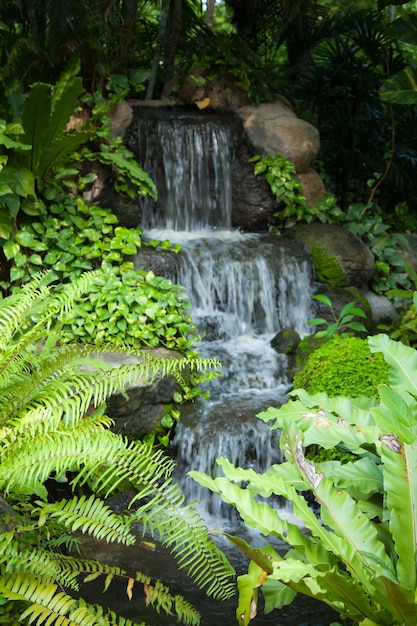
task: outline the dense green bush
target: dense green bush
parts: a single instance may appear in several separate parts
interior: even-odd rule
[[[146,345],[154,348],[160,345],[186,352],[193,344],[191,334],[194,328],[186,312],[190,305],[181,295],[181,289],[164,277],[156,276],[151,272],[133,269],[132,263],[126,263],[119,267],[112,267],[106,273],[102,273],[91,285],[89,292],[85,297],[75,302],[73,316],[62,328],[62,339],[71,341],[75,339],[83,343],[103,343],[111,337],[113,341],[128,345]]]
[[[319,392],[326,392],[331,398],[341,395],[349,397],[356,397],[361,396],[376,397],[378,384],[388,383],[388,367],[381,354],[371,354],[367,340],[356,337],[341,338],[333,335],[333,338],[319,347],[311,353],[301,371],[295,376],[293,384],[295,389],[302,388],[313,394]]]

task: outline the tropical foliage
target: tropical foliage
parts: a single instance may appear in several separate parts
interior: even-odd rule
[[[202,522],[171,480],[172,462],[146,443],[128,441],[110,430],[111,420],[105,415],[105,401],[114,392],[127,390],[135,380],[151,382],[158,376],[174,376],[181,390],[184,369],[211,369],[217,364],[210,360],[154,358],[150,353],[130,349],[127,353],[138,356],[137,364],[113,368],[105,365],[94,346],[59,345],[59,324],[69,313],[75,297],[88,290],[98,274],[88,273],[56,294],[39,275],[16,293],[0,302],[1,353],[0,364],[1,431],[0,436],[0,545],[0,613],[4,625],[7,616],[19,616],[26,624],[118,624],[127,626],[130,622],[73,597],[80,584],[102,577],[105,591],[115,576],[125,580],[128,598],[134,586],[142,586],[150,604],[158,610],[167,610],[185,624],[199,624],[199,612],[182,598],[172,596],[164,585],[138,572],[133,576],[120,569],[78,557],[74,551],[84,535],[129,545],[138,540],[131,526],[138,523],[171,550],[178,562],[212,597],[225,598],[233,592],[229,579],[234,571],[210,539]],[[116,491],[130,486],[133,490],[128,512],[114,513],[106,503],[106,498]]]
[[[416,481],[417,391],[414,374],[417,370],[417,351],[382,334],[368,339],[372,353],[382,353],[390,367],[389,384],[379,385],[379,400],[364,397],[353,400],[346,397],[331,398],[323,393],[311,395],[300,389],[291,393],[295,398],[280,408],[271,408],[258,416],[274,428],[281,430],[280,445],[287,460],[281,464],[272,466],[262,475],[250,469],[237,468],[225,459],[218,460],[225,476],[214,478],[192,471],[193,478],[219,495],[226,502],[235,507],[249,528],[256,528],[271,539],[271,545],[254,549],[238,538],[230,538],[251,560],[248,573],[238,578],[239,604],[236,613],[238,623],[247,625],[256,611],[258,592],[262,587],[267,612],[290,603],[298,592],[316,598],[331,606],[344,619],[368,626],[414,625],[417,619],[416,528],[417,485]],[[306,451],[313,445],[328,451],[336,447],[354,456],[347,463],[339,460],[312,463]],[[293,504],[295,521],[289,521],[264,499],[276,495],[284,497]],[[283,557],[274,547],[274,537],[285,541],[290,548]]]
[[[60,341],[104,342],[108,340],[152,346],[162,345],[179,350],[184,353],[192,349],[195,330],[186,311],[189,306],[178,288],[165,279],[133,268],[133,264],[124,260],[134,255],[142,244],[141,229],[122,227],[111,211],[89,203],[82,195],[96,179],[95,173],[82,171],[81,164],[95,160],[112,169],[116,192],[131,197],[150,194],[156,196],[155,185],[120,142],[110,139],[108,110],[111,104],[96,96],[91,103],[93,108],[86,121],[72,130],[68,127],[83,91],[78,64],[71,65],[55,85],[35,84],[22,103],[22,124],[5,125],[3,133],[4,160],[6,164],[0,174],[0,181],[4,180],[3,193],[0,197],[0,235],[4,238],[2,249],[10,274],[0,285],[6,294],[28,281],[42,269],[50,269],[49,277],[64,283],[75,280],[84,272],[99,267],[106,269],[106,276],[96,280],[89,294],[85,295],[74,309],[74,316],[63,330]],[[10,139],[12,133],[20,133],[18,141]],[[161,246],[171,247],[162,241]]]
[[[114,168],[116,190],[133,196],[150,194],[156,197],[155,185],[149,177],[135,162],[131,154],[116,140],[111,143],[108,111],[114,100],[103,103],[99,101],[85,121],[74,116],[81,103],[81,97],[84,92],[78,63],[72,63],[62,74],[56,84],[38,83],[32,86],[18,110],[14,111],[14,124],[4,124],[2,130],[2,152],[0,180],[4,184],[0,201],[0,235],[7,240],[12,232],[20,209],[29,216],[39,215],[46,203],[51,204],[57,194],[80,187],[81,191],[97,177],[91,174],[78,183],[80,175],[80,160],[96,160]],[[81,147],[85,147],[81,155],[76,153]],[[130,182],[130,188],[126,182],[126,177]],[[16,138],[11,140],[12,133]]]

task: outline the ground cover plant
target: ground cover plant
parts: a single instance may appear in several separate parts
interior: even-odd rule
[[[415,378],[417,367],[417,351],[380,333],[368,339],[371,353],[381,353],[390,367],[388,384],[380,384],[377,399],[364,397],[352,399],[342,396],[331,398],[323,393],[312,395],[301,389],[291,392],[292,399],[280,408],[270,408],[258,416],[273,428],[281,431],[280,445],[287,461],[272,466],[263,474],[258,474],[251,469],[237,468],[224,458],[217,461],[224,475],[215,479],[198,472],[191,472],[192,477],[235,507],[248,527],[260,530],[272,543],[263,547],[253,548],[237,537],[229,537],[250,559],[249,572],[238,579],[240,599],[236,614],[238,623],[247,625],[256,613],[259,589],[264,592],[266,613],[292,602],[297,592],[316,598],[331,606],[344,619],[368,626],[414,625],[417,619],[416,528],[417,482],[417,389]],[[296,516],[309,532],[302,532],[297,523],[281,518],[279,511],[267,502],[271,495],[283,496],[291,502]],[[345,458],[322,462],[312,461],[306,451],[315,446],[327,451],[337,446],[347,453]],[[283,557],[272,546],[276,536],[287,543],[288,550]]]
[[[101,577],[105,591],[115,577],[125,581],[127,598],[132,598],[132,588],[140,586],[149,605],[173,615],[183,624],[199,624],[199,612],[179,595],[173,596],[165,585],[139,571],[134,574],[77,556],[76,549],[84,535],[128,545],[141,541],[131,527],[139,523],[169,548],[183,568],[213,597],[225,598],[234,592],[229,579],[234,573],[226,559],[211,540],[202,522],[171,481],[173,463],[149,443],[128,440],[110,431],[111,421],[105,414],[105,401],[113,392],[127,390],[134,380],[152,383],[156,376],[174,375],[180,390],[185,369],[210,369],[217,366],[214,361],[185,358],[157,358],[146,352],[125,348],[126,353],[140,357],[138,364],[111,368],[102,361],[95,345],[60,344],[59,321],[69,314],[76,295],[88,290],[96,275],[88,273],[56,293],[40,274],[16,293],[0,301],[0,612],[0,620],[3,625],[28,624],[61,624],[87,626],[94,624],[132,626],[132,622],[71,595],[81,584]],[[116,513],[106,504],[106,498],[118,490],[129,487],[133,489],[128,511]],[[120,350],[120,345],[107,344],[106,350]]]
[[[338,396],[356,397],[361,396],[376,397],[379,384],[388,382],[388,366],[381,354],[372,354],[370,350],[366,339],[353,336],[342,338],[338,336],[334,337],[316,348],[308,357],[302,368],[294,377],[293,383],[294,389],[303,388],[311,394],[319,392],[324,392],[333,397]]]

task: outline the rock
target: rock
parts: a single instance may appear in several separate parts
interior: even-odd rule
[[[299,240],[305,245],[312,257],[315,269],[317,280],[335,287],[345,287],[350,286],[361,287],[367,284],[372,277],[375,263],[373,255],[361,239],[349,231],[335,225],[318,223],[306,224],[300,223],[286,230],[285,235]]]
[[[106,414],[114,420],[113,431],[124,435],[132,439],[139,439],[154,430],[160,423],[164,415],[165,407],[173,402],[173,395],[179,388],[173,376],[163,377],[158,374],[154,381],[149,384],[142,379],[133,380],[131,385],[125,394],[114,394],[107,402]],[[99,357],[111,366],[116,368],[126,364],[140,363],[144,360],[134,356],[128,356],[122,353],[102,353]],[[155,356],[162,356],[172,358],[180,358],[179,353],[163,348],[158,348],[149,351]]]
[[[286,355],[288,360],[288,371],[292,373],[295,365],[295,357],[298,346],[301,340],[299,333],[294,328],[283,328],[271,339],[271,346],[277,353]]]
[[[301,339],[299,333],[295,329],[289,328],[283,328],[272,338],[271,343],[272,347],[276,352],[289,355],[295,353],[297,347]]]
[[[362,292],[362,293],[369,303],[372,312],[373,326],[373,331],[377,331],[379,325],[385,325],[389,326],[397,316],[398,312],[389,298],[371,291],[367,287]]]
[[[232,174],[232,223],[233,227],[252,232],[265,231],[274,221],[274,213],[277,208],[276,201],[264,176],[254,176],[254,164],[249,162],[250,157],[253,156],[253,151],[247,143],[240,121],[239,122],[240,130],[236,133],[239,145],[237,158],[233,161]]]
[[[314,206],[325,199],[327,194],[325,186],[322,180],[318,174],[314,169],[309,168],[306,172],[298,173],[297,176],[302,185],[302,194],[306,199],[307,205]]]
[[[258,107],[246,106],[238,109],[237,113],[242,120],[244,128],[250,142],[258,153],[272,156],[281,155],[293,163],[297,173],[305,173],[310,167],[311,160],[318,154],[320,146],[319,134],[316,128],[298,117],[286,101],[278,99],[275,103],[261,103]]]
[[[130,124],[132,120],[133,116],[133,109],[127,101],[123,101],[118,103],[111,109],[110,114],[110,129],[111,137],[113,138],[117,136],[123,137],[127,128]]]

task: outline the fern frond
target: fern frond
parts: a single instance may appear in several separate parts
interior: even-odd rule
[[[184,498],[176,484],[168,484],[165,493],[161,491],[154,500],[141,506],[136,513],[137,518],[143,525],[146,530],[147,526],[153,535],[157,535],[162,543],[172,552],[177,561],[179,568],[187,568],[187,574],[202,588],[206,588],[206,593],[217,599],[223,600],[232,597],[235,593],[234,570],[226,557],[211,538],[204,523],[192,505],[182,506]]]
[[[64,319],[70,314],[74,301],[84,293],[88,292],[89,287],[101,271],[96,270],[84,273],[77,279],[71,283],[66,285],[64,289],[52,296],[47,285],[49,272],[40,273],[28,283],[22,286],[18,293],[12,295],[0,301],[0,354],[4,354],[6,347],[10,347],[12,336],[14,340],[6,358],[0,358],[0,374],[14,357],[28,348],[47,336],[52,324],[56,323],[57,319]]]
[[[63,476],[67,471],[88,470],[97,470],[102,466],[106,467],[106,458],[108,454],[112,456],[127,447],[122,437],[116,436],[110,431],[97,428],[96,424],[87,419],[85,423],[79,424],[77,428],[63,428],[59,431],[45,433],[30,441],[26,440],[25,445],[21,447],[15,446],[2,455],[0,466],[0,487],[6,494],[13,493],[14,497],[33,493],[46,500],[45,480],[54,475]]]
[[[154,607],[159,612],[162,608],[167,615],[176,615],[177,619],[188,626],[198,626],[201,617],[198,611],[188,602],[181,596],[173,596],[170,592],[169,588],[163,584],[160,580],[156,580],[152,585],[150,577],[141,573],[136,573],[134,580],[143,584],[146,600],[146,604]]]
[[[71,626],[75,625],[86,626],[147,626],[145,622],[141,622],[140,624],[131,621],[130,619],[118,616],[112,611],[97,605],[89,605],[80,599],[76,610],[71,613],[71,619],[75,620]]]
[[[35,515],[39,514],[39,525],[43,526],[47,521],[48,517],[54,518],[57,522],[73,532],[80,530],[83,534],[88,534],[98,539],[104,539],[109,542],[115,542],[133,546],[136,538],[130,533],[131,522],[123,516],[115,514],[109,507],[93,495],[88,498],[84,496],[79,497],[75,496],[70,500],[62,500],[58,502],[48,503],[37,501],[38,508],[31,513]]]
[[[8,575],[22,573],[44,576],[54,580],[58,580],[63,584],[60,574],[62,569],[55,555],[48,551],[40,548],[26,547],[19,541],[14,538],[14,533],[12,533],[11,541],[6,542],[4,536],[0,536],[0,573]],[[72,584],[70,584],[71,588],[78,588]],[[77,578],[74,575],[72,579]]]
[[[174,464],[159,452],[155,453],[147,444],[132,442],[123,449],[107,449],[107,463],[102,462],[100,467],[93,467],[87,463],[80,471],[74,482],[88,482],[93,491],[108,494],[123,480],[127,479],[138,489],[138,494],[131,500],[130,507],[139,499],[148,501],[140,506],[134,516],[167,546],[177,558],[180,567],[187,567],[188,574],[202,587],[208,586],[207,593],[219,599],[230,598],[235,592],[235,586],[231,580],[235,573],[229,562],[210,537],[202,520],[191,506],[183,506],[184,496],[177,485],[171,482],[171,475]]]
[[[39,626],[47,624],[59,624],[59,626],[146,626],[142,621],[140,625],[125,618],[118,617],[111,611],[106,610],[99,606],[90,605],[82,600],[77,600],[58,590],[58,586],[49,579],[30,575],[0,576],[0,592],[7,600],[30,603],[30,605],[20,616],[21,621],[27,620],[32,624]]]
[[[12,295],[3,299],[0,303],[0,352],[2,353],[10,343],[11,338],[22,325],[22,320],[26,319],[28,311],[31,310],[34,302],[48,295],[48,289],[40,286],[45,277],[45,274],[40,274],[22,287],[18,294]]]
[[[49,276],[40,275],[17,294],[0,302],[0,488],[15,505],[16,517],[0,532],[0,593],[6,600],[26,602],[31,605],[21,617],[33,624],[130,626],[132,622],[114,618],[112,613],[72,598],[59,590],[57,585],[76,590],[81,576],[87,581],[103,576],[105,590],[116,576],[126,577],[128,584],[141,582],[140,575],[131,580],[123,570],[85,559],[60,554],[57,549],[67,534],[81,531],[99,539],[130,544],[135,540],[130,531],[132,522],[139,520],[173,552],[179,562],[200,585],[208,587],[208,593],[219,598],[230,597],[233,569],[214,543],[192,507],[184,505],[184,496],[171,484],[173,462],[147,444],[128,441],[110,431],[111,420],[102,413],[106,400],[116,392],[124,392],[134,385],[148,385],[158,377],[171,375],[183,385],[183,371],[204,370],[219,365],[215,360],[179,358],[157,358],[145,351],[123,350],[138,357],[138,362],[114,368],[103,365],[96,347],[60,346],[50,331],[55,321],[69,312],[74,298],[86,290],[97,273],[88,273],[53,297],[45,283]],[[186,624],[192,626],[198,623],[198,613],[181,597],[172,597],[162,583],[144,583],[146,601],[157,609],[169,610]],[[128,518],[112,512],[100,498],[106,497],[128,482],[138,493],[130,505],[140,505],[137,512]],[[69,491],[85,485],[96,495],[89,497],[75,497],[68,501],[49,503],[46,483],[50,478],[65,479],[70,474]],[[119,346],[102,346],[100,350],[119,351]],[[43,500],[30,505],[34,494]]]
[[[14,575],[0,575],[0,593],[9,600],[14,601],[21,601],[31,603],[28,612],[33,608],[36,612],[46,610],[46,616],[54,615],[64,617],[76,603],[76,600],[66,594],[58,591],[58,585],[54,583],[53,579],[44,578],[39,576],[34,576],[30,574],[18,574]],[[71,622],[68,620],[63,622],[70,626]],[[59,608],[59,614],[55,611]],[[22,621],[25,618],[21,616]],[[41,620],[36,623],[42,623]]]

